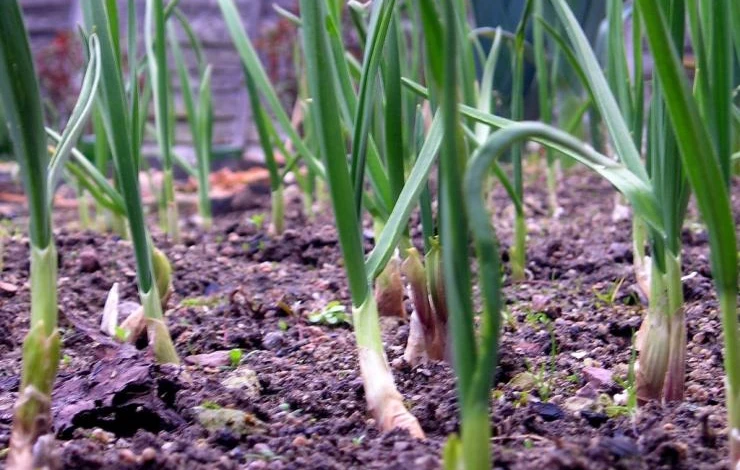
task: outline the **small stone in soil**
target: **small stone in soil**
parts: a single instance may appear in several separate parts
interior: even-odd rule
[[[531,406],[532,410],[540,416],[544,420],[549,422],[553,421],[558,420],[564,417],[564,412],[559,406],[552,403],[542,402],[534,402]]]
[[[101,266],[99,261],[97,251],[93,248],[89,247],[84,249],[80,252],[78,260],[80,271],[84,273],[91,273],[99,270]]]
[[[411,446],[408,442],[403,441],[399,441],[394,443],[393,448],[394,452],[403,452],[409,450]]]
[[[15,295],[18,289],[19,288],[15,285],[7,282],[0,281],[0,296],[9,297],[11,297]]]
[[[91,438],[103,444],[108,444],[113,440],[114,436],[112,433],[104,431],[100,428],[96,428],[92,430],[90,436]]]
[[[144,462],[150,462],[156,459],[157,453],[155,449],[151,447],[147,447],[142,451],[141,456],[141,461]]]
[[[612,382],[613,373],[607,369],[596,367],[585,367],[582,372],[585,380],[590,384],[591,384],[598,389],[610,386]]]
[[[284,342],[284,336],[282,332],[274,331],[275,332],[270,332],[265,335],[262,340],[262,343],[265,348],[269,350],[274,350],[278,349],[283,346]]]
[[[213,409],[201,407],[195,407],[193,410],[196,414],[198,421],[203,427],[212,432],[215,432],[225,428],[240,436],[265,433],[265,425],[258,419],[252,415],[236,409],[223,408]]]
[[[513,389],[517,391],[528,391],[533,389],[536,384],[536,380],[534,376],[531,372],[521,372],[513,377],[507,384]]]
[[[300,447],[307,445],[309,442],[307,438],[304,435],[300,434],[299,435],[295,437],[292,443],[293,446]]]
[[[566,399],[564,403],[564,408],[569,411],[573,413],[579,412],[588,408],[592,406],[595,401],[591,398],[579,396],[574,396]]]
[[[260,395],[260,384],[255,371],[245,366],[241,366],[230,373],[221,383],[226,389],[234,391],[243,391],[248,397],[255,398]]]
[[[192,355],[185,358],[186,362],[204,367],[217,367],[229,365],[231,350],[220,350],[209,353]]]
[[[119,458],[122,462],[127,464],[131,464],[135,463],[137,459],[136,458],[135,454],[129,449],[120,449],[118,455],[119,453]]]

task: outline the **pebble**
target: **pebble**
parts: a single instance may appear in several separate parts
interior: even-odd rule
[[[301,447],[305,446],[309,444],[309,441],[304,435],[300,434],[299,435],[295,437],[292,443],[292,445],[297,447]]]
[[[247,397],[255,398],[259,396],[261,391],[261,387],[256,372],[246,366],[240,366],[221,381],[221,384],[228,390],[243,392]]]
[[[2,295],[6,297],[11,297],[15,295],[18,289],[19,288],[15,285],[7,282],[0,281],[0,295]]]
[[[141,461],[144,462],[150,462],[156,459],[157,453],[155,449],[151,447],[147,447],[142,451],[141,456]]]
[[[535,387],[536,383],[536,379],[534,375],[530,372],[521,372],[513,377],[508,384],[513,390],[520,391],[527,391],[531,390]]]
[[[284,336],[282,332],[274,331],[266,334],[262,339],[262,343],[265,348],[269,350],[274,350],[278,349],[283,346],[284,342]]]
[[[256,460],[252,462],[251,462],[246,466],[246,470],[264,470],[268,468],[267,463],[261,460]]]
[[[86,273],[90,273],[98,271],[101,267],[99,262],[98,255],[95,249],[91,247],[88,247],[81,250],[78,259],[80,271]]]
[[[205,428],[213,433],[225,428],[239,436],[258,434],[265,433],[265,424],[255,417],[240,410],[225,408],[212,409],[200,407],[194,407],[193,410],[199,423]]]
[[[109,444],[113,440],[114,436],[112,433],[104,431],[100,428],[94,428],[91,433],[90,437],[95,440],[101,443],[105,444]]]
[[[564,403],[564,408],[569,411],[573,413],[579,412],[582,410],[589,408],[594,404],[594,400],[590,398],[578,396],[574,396],[566,399]]]
[[[593,385],[596,389],[607,387],[612,383],[613,377],[613,373],[609,370],[603,368],[597,367],[585,367],[582,372],[585,380],[589,383]]]
[[[552,299],[550,296],[540,294],[536,294],[532,296],[532,302],[531,306],[533,310],[538,311],[545,311]]]
[[[405,361],[404,361],[402,357],[398,357],[394,359],[393,359],[390,364],[392,368],[396,370],[400,370],[404,368]]]
[[[209,353],[193,355],[186,357],[185,361],[191,364],[198,365],[204,367],[216,367],[225,366],[230,364],[230,350],[221,350]]]
[[[118,455],[119,453],[119,458],[123,463],[132,464],[136,463],[137,461],[136,455],[129,449],[120,449]]]
[[[409,450],[411,446],[408,442],[402,441],[398,441],[394,443],[393,448],[394,452],[403,452]]]
[[[434,457],[430,455],[427,455],[416,458],[414,461],[414,468],[421,470],[430,470],[435,469],[439,467],[439,461]]]
[[[592,399],[596,399],[598,396],[598,392],[591,383],[587,383],[586,385],[581,388],[576,392],[576,396],[581,397]]]
[[[565,415],[563,411],[559,406],[552,403],[542,402],[533,402],[531,407],[544,421],[551,422],[557,420],[562,419]]]

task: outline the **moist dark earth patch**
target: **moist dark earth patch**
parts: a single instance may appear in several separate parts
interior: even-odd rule
[[[367,416],[351,327],[312,325],[306,317],[335,299],[347,306],[349,298],[333,223],[326,209],[312,222],[300,215],[300,201],[289,201],[285,235],[272,237],[253,214],[269,213],[269,199],[260,195],[257,200],[264,209],[218,217],[214,230],[206,234],[188,225],[182,243],[174,245],[155,232],[156,244],[166,252],[175,268],[174,290],[166,317],[180,357],[242,349],[241,366],[256,373],[255,387],[230,388],[221,383],[234,373],[232,365],[157,366],[147,351],[118,345],[97,330],[103,305],[113,283],[118,281],[122,300],[138,300],[131,243],[110,235],[66,229],[74,214],[62,214],[58,223],[60,324],[65,354],[54,391],[54,413],[63,469],[113,468],[384,469],[440,469],[440,453],[446,437],[458,428],[454,378],[447,364],[426,364],[412,369],[400,359],[409,329],[403,320],[382,318],[386,348],[399,389],[428,436],[420,442],[399,431],[381,434]],[[559,195],[564,214],[556,221],[548,218],[541,174],[532,174],[525,203],[529,219],[528,281],[505,285],[506,318],[492,399],[493,449],[497,469],[576,469],[645,468],[726,469],[725,416],[720,323],[709,270],[706,233],[692,208],[683,236],[686,307],[689,337],[686,402],[674,404],[649,404],[633,419],[602,401],[624,390],[618,380],[590,386],[586,368],[607,369],[622,378],[630,363],[632,336],[645,310],[634,287],[629,221],[612,222],[614,191],[594,175],[573,171],[564,178]],[[27,242],[20,233],[7,243],[0,280],[17,288],[16,292],[0,291],[0,449],[7,447],[20,367],[20,345],[27,328],[29,305]],[[248,430],[244,436],[229,427],[207,430],[197,420],[198,410],[240,409]],[[511,207],[500,187],[490,199],[505,260],[511,236]],[[525,392],[511,380],[528,371],[541,378]],[[574,413],[572,397],[585,397],[602,404]],[[738,188],[735,184],[733,202],[739,215]],[[418,227],[411,229],[419,244]]]

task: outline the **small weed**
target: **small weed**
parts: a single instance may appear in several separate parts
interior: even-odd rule
[[[530,361],[525,359],[525,363],[528,370],[534,380],[534,389],[536,389],[539,397],[542,402],[548,402],[553,388],[553,380],[551,375],[546,368],[545,364],[542,364],[538,370]]]
[[[260,214],[255,214],[250,217],[249,220],[258,230],[261,230],[264,226],[266,215],[263,213],[258,213]]]
[[[191,308],[204,307],[209,308],[213,308],[218,306],[222,302],[223,298],[220,296],[211,296],[209,297],[195,297],[183,299],[180,304],[181,306]]]
[[[62,366],[64,367],[68,367],[70,366],[72,362],[72,357],[65,353],[62,359]]]
[[[567,381],[572,383],[577,384],[580,382],[580,378],[579,378],[578,374],[574,373],[566,377],[566,379]]]
[[[231,368],[234,368],[238,367],[241,362],[243,355],[243,353],[241,349],[236,348],[229,351],[229,360]]]
[[[319,311],[312,312],[308,317],[309,322],[314,323],[332,326],[340,325],[344,323],[351,324],[351,317],[346,311],[346,307],[338,301],[332,301],[327,304],[325,308]]]
[[[541,364],[538,370],[529,360],[524,359],[528,370],[534,379],[536,389],[541,400],[546,403],[549,399],[554,385],[554,378],[557,371],[556,367],[557,353],[557,340],[555,332],[554,324],[546,314],[539,312],[528,312],[525,318],[526,323],[534,327],[538,325],[542,325],[548,330],[550,337],[550,352],[548,364]]]
[[[534,447],[533,442],[531,439],[525,439],[523,442],[523,444],[524,448],[528,449],[532,449]]]
[[[540,324],[547,325],[550,321],[549,317],[545,313],[541,312],[528,311],[525,317],[525,321],[529,326],[535,327]]]
[[[283,320],[279,320],[278,323],[278,328],[282,331],[287,331],[289,327],[288,323],[287,322]]]
[[[116,326],[114,335],[116,339],[122,342],[124,342],[128,339],[130,332],[120,326]]]
[[[210,400],[206,400],[201,403],[201,407],[205,409],[214,410],[218,410],[222,408],[222,406]]]
[[[501,312],[502,322],[504,326],[509,328],[512,330],[516,331],[518,326],[517,320],[515,316],[511,312],[508,308],[504,307]]]
[[[637,334],[633,331],[630,358],[630,362],[628,368],[627,376],[623,378],[614,376],[614,382],[624,388],[626,395],[626,404],[617,408],[624,408],[624,410],[613,410],[613,412],[622,412],[633,417],[637,410],[637,404],[635,372],[635,366],[637,358],[636,342]],[[607,406],[607,414],[609,414],[609,410]]]
[[[605,305],[613,305],[616,301],[619,295],[620,291],[625,279],[621,278],[610,286],[606,292],[597,291],[595,288],[593,291],[598,301]]]
[[[530,400],[530,396],[528,392],[525,391],[520,393],[518,397],[514,402],[514,404],[515,408],[526,407]]]
[[[356,446],[360,446],[364,440],[365,438],[365,434],[361,435],[352,439],[352,443]]]

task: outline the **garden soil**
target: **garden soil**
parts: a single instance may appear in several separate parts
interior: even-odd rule
[[[412,368],[401,359],[408,332],[407,319],[382,318],[384,341],[398,387],[426,433],[427,440],[416,440],[400,431],[381,433],[367,414],[351,326],[311,323],[308,316],[336,299],[350,311],[342,260],[330,210],[323,208],[312,222],[303,217],[298,197],[288,197],[286,232],[278,237],[268,234],[269,197],[263,192],[251,192],[252,210],[220,215],[208,234],[187,223],[181,244],[172,244],[155,230],[155,243],[168,254],[174,269],[173,293],[165,315],[183,365],[156,365],[147,349],[121,345],[98,330],[109,288],[118,282],[122,301],[138,301],[131,243],[115,236],[73,229],[75,210],[61,215],[58,222],[60,327],[65,351],[52,398],[60,469],[438,469],[445,438],[459,429],[454,376],[447,363],[428,363]],[[678,403],[646,405],[634,418],[613,397],[623,394],[632,353],[632,337],[647,309],[634,282],[630,220],[613,222],[614,191],[593,174],[569,171],[559,187],[562,216],[553,220],[547,215],[544,175],[530,171],[525,201],[529,228],[527,281],[505,284],[506,306],[499,364],[491,395],[494,457],[496,469],[723,469],[728,466],[722,364],[722,331],[709,268],[706,231],[692,208],[683,234],[688,351],[686,401]],[[29,325],[28,244],[22,233],[22,206],[17,205],[15,222],[4,226],[17,233],[6,244],[0,279],[0,449],[7,448],[21,362],[21,343]],[[511,239],[512,209],[500,187],[495,189],[490,201],[505,260]],[[735,214],[740,214],[740,185],[734,184]],[[373,246],[370,223],[364,231],[367,250]],[[421,243],[416,218],[411,233]]]

